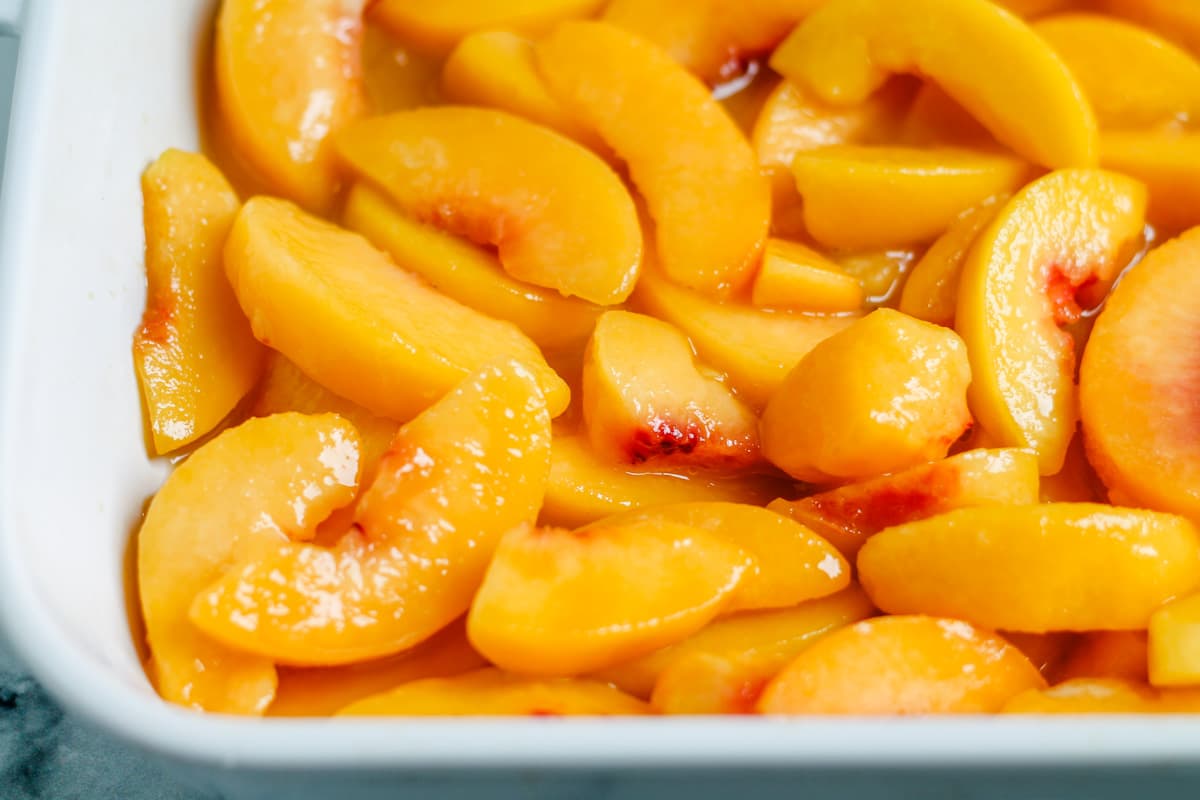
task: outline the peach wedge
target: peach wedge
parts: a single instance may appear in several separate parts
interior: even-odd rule
[[[1116,131],[1105,134],[1101,143],[1101,162],[1104,167],[1144,182],[1149,192],[1148,221],[1168,235],[1174,235],[1200,223],[1200,133],[1191,132],[1131,131]]]
[[[445,53],[465,37],[476,32],[499,29],[510,30],[529,35],[544,33],[560,21],[590,16],[603,4],[603,0],[507,0],[501,3],[494,0],[439,0],[429,3],[414,2],[410,0],[376,0],[370,12],[370,20],[401,40],[409,42],[429,53]]]
[[[760,267],[753,284],[751,299],[755,306],[786,310],[818,312],[852,312],[861,310],[864,303],[864,288],[861,281],[848,273],[840,266],[814,250],[799,243],[772,238],[768,241]]]

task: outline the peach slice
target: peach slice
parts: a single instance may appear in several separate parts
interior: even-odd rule
[[[924,613],[957,616],[979,624],[1013,631],[1114,630],[1145,628],[1153,611],[1164,602],[1200,586],[1200,539],[1192,523],[1173,515],[1094,504],[1062,504],[967,508],[887,529],[869,539],[858,554],[857,564],[862,585],[877,606],[890,613]]]
[[[1040,689],[1046,685],[1039,672],[1020,651],[996,635],[959,620],[919,616],[891,616],[862,621],[829,634],[810,646],[768,684],[757,706],[760,713],[793,715],[820,714],[898,715],[996,712],[1011,698],[1027,689]]]
[[[376,25],[368,24],[363,39],[363,81],[371,112],[378,114],[434,104],[441,100],[440,85],[442,59],[417,52],[410,47],[401,44]]]
[[[966,342],[971,364],[970,408],[984,429],[1001,445],[1035,449],[1044,475],[1058,473],[1076,427],[1075,340],[1061,327],[1079,319],[1081,311],[1076,298],[1081,289],[1104,289],[1111,283],[1141,240],[1144,224],[1145,190],[1137,181],[1120,175],[1094,170],[1065,170],[1049,174],[1028,185],[1010,200],[978,240],[962,268],[955,327]]]
[[[204,444],[173,471],[152,501],[137,538],[137,581],[151,657],[150,670],[157,690],[167,700],[196,709],[261,715],[275,694],[277,678],[274,664],[268,659],[228,647],[208,637],[188,623],[188,609],[197,593],[227,572],[238,560],[266,552],[290,538],[310,538],[323,518],[353,498],[358,482],[358,437],[352,427],[335,415],[309,416],[292,413],[247,421]]]
[[[1037,502],[1039,485],[1036,457],[1026,451],[1009,449],[969,451],[934,463],[920,465],[901,472],[841,487],[794,501],[776,500],[769,505],[769,509],[799,521],[830,542],[849,558],[853,558],[867,539],[886,528],[923,519],[955,509],[989,505],[1023,505]]]
[[[495,246],[504,269],[515,278],[603,305],[621,303],[632,292],[642,262],[642,235],[633,200],[617,174],[594,153],[551,130],[499,110],[444,106],[404,111],[363,120],[344,128],[335,139],[335,149],[348,168],[386,193],[402,212],[484,245]]]
[[[418,680],[352,703],[338,712],[338,716],[596,716],[649,714],[649,710],[644,703],[606,684],[582,679],[538,679],[508,674],[496,669],[484,669],[455,677]]]
[[[900,128],[899,140],[910,146],[951,146],[988,150],[998,146],[994,137],[980,122],[936,84],[926,82],[916,94]]]
[[[362,11],[367,0],[227,0],[221,4],[217,22],[215,67],[217,94],[224,121],[236,152],[272,189],[314,211],[328,211],[337,189],[338,178],[328,143],[329,136],[367,110],[361,74]]]
[[[687,338],[669,324],[649,316],[612,310],[600,317],[584,357],[582,388],[583,416],[594,451],[621,463],[662,467],[685,466],[733,469],[753,465],[759,461],[758,418],[722,382],[708,374],[697,364]]]
[[[1023,183],[1029,171],[1023,162],[1009,156],[949,148],[924,149],[843,145],[797,154],[791,165],[804,206],[804,218],[808,231],[822,245],[845,250],[866,250],[914,244],[934,239],[945,231],[962,212],[997,194],[1013,191]]]
[[[145,400],[155,450],[162,454],[190,443],[214,429],[253,386],[262,368],[264,350],[254,339],[222,269],[222,248],[240,203],[223,175],[204,156],[168,149],[142,176],[146,246],[147,303],[142,322],[133,339],[134,363]]]
[[[445,53],[466,36],[482,31],[504,29],[528,35],[537,35],[548,31],[561,21],[592,16],[603,4],[604,0],[507,0],[503,3],[492,0],[438,0],[432,3],[418,3],[411,0],[377,0],[370,10],[369,19],[403,41],[409,42],[427,52]]]
[[[1155,611],[1150,619],[1148,637],[1148,677],[1151,684],[1157,687],[1200,685],[1200,595],[1192,595],[1167,604]]]
[[[851,325],[857,317],[851,314],[832,316],[787,312],[771,312],[736,303],[720,303],[671,282],[651,267],[642,274],[633,302],[637,308],[674,325],[688,336],[702,360],[726,375],[730,384],[747,403],[757,409],[765,406],[773,393],[796,364],[819,343]]]
[[[554,415],[565,409],[570,395],[565,383],[549,368],[536,345],[509,323],[493,320],[442,295],[417,278],[401,270],[363,238],[308,215],[286,201],[257,197],[246,203],[233,226],[225,246],[225,266],[237,296],[257,338],[282,353],[323,386],[379,415],[398,420],[410,419],[485,364],[507,359],[520,359],[537,378]]]
[[[1127,273],[1107,301],[1096,322],[1082,360],[1080,387],[1083,429],[1089,459],[1111,493],[1132,504],[1178,513],[1200,520],[1200,442],[1196,441],[1191,376],[1196,373],[1191,348],[1182,345],[1196,326],[1194,288],[1200,284],[1196,265],[1200,257],[1200,228],[1150,251],[1146,258]],[[1170,331],[1170,345],[1157,345],[1149,338],[1152,331]]]
[[[1145,183],[1149,191],[1149,221],[1169,233],[1181,232],[1200,223],[1200,133],[1165,133],[1157,131],[1109,132],[1101,141],[1101,160],[1105,167],[1125,174]]]
[[[770,64],[783,75],[809,89],[828,102],[849,105],[863,101],[893,73],[916,73],[934,81],[974,116],[999,140],[1030,161],[1047,167],[1092,166],[1097,161],[1097,121],[1079,85],[1053,49],[1021,20],[988,0],[909,0],[901,4],[883,0],[830,0],[807,18],[774,53]]]
[[[1200,9],[1192,2],[1176,0],[1096,0],[1097,9],[1113,15],[1125,18],[1153,31],[1185,48],[1195,55],[1200,55]]]
[[[658,714],[675,715],[752,714],[767,683],[778,671],[771,666],[757,660],[733,656],[719,656],[701,652],[684,656],[671,663],[660,675],[651,696],[651,706]]]
[[[761,265],[752,287],[751,300],[755,306],[786,310],[824,312],[859,311],[865,300],[862,282],[849,274],[836,263],[810,248],[798,243],[772,238],[767,243]]]
[[[795,478],[814,483],[868,478],[944,457],[952,443],[968,429],[972,421],[966,405],[966,389],[971,379],[964,343],[950,330],[925,323],[889,309],[879,309],[814,348],[789,374],[764,411],[761,422],[763,456]]]
[[[357,183],[350,191],[343,214],[344,223],[390,255],[397,264],[425,279],[435,288],[452,299],[494,318],[512,322],[537,344],[549,351],[580,351],[591,334],[602,307],[521,281],[506,273],[495,255],[467,241],[404,215],[384,194],[364,183]]]
[[[536,47],[539,66],[552,94],[587,127],[595,130],[625,163],[657,226],[657,251],[664,270],[675,281],[708,294],[727,295],[745,286],[752,277],[766,238],[770,214],[770,191],[747,140],[705,87],[656,46],[609,24],[597,22],[566,22]],[[596,202],[587,197],[588,209]]]
[[[1101,679],[1118,679],[1144,683],[1148,680],[1148,640],[1146,631],[1098,631],[1085,634],[1056,672],[1060,681],[1082,678]],[[1151,616],[1150,624],[1152,628],[1157,613]]]
[[[374,480],[357,503],[357,525],[332,548],[292,545],[246,561],[201,592],[192,605],[189,617],[200,629],[228,645],[293,665],[333,666],[397,653],[426,639],[466,611],[502,533],[536,518],[549,470],[550,424],[543,396],[530,372],[517,362],[480,370],[399,431]]]
[[[571,531],[517,527],[502,538],[468,615],[468,635],[474,647],[496,666],[525,674],[566,676],[589,672],[641,656],[694,634],[729,606],[743,578],[753,572],[754,560],[743,550],[694,526],[652,518]]]
[[[1003,713],[1024,714],[1124,714],[1197,713],[1200,709],[1200,692],[1193,689],[1172,689],[1156,690],[1143,683],[1119,679],[1079,678],[1065,681],[1047,689],[1026,691],[1011,699],[1002,709]]]

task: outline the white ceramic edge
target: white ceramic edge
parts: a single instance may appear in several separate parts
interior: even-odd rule
[[[25,4],[25,0],[0,0],[0,35],[19,35],[22,14]]]
[[[558,769],[742,768],[933,767],[1200,766],[1200,717],[933,718],[920,720],[716,718],[575,720],[256,720],[194,714],[169,705],[116,679],[93,661],[38,602],[32,583],[23,570],[6,498],[19,483],[20,456],[6,449],[4,432],[20,424],[8,395],[13,392],[14,354],[22,347],[23,313],[19,299],[30,276],[21,267],[31,247],[30,203],[43,159],[38,131],[48,124],[46,96],[39,90],[49,63],[57,1],[36,0],[26,12],[0,216],[0,624],[19,658],[69,711],[150,752],[185,763],[235,768],[333,770],[373,769],[418,771],[449,768]],[[0,14],[15,4],[0,1]]]

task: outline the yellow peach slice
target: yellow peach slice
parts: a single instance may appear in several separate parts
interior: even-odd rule
[[[1024,714],[1132,714],[1197,713],[1200,709],[1200,692],[1193,689],[1167,689],[1157,690],[1141,682],[1118,679],[1090,678],[1078,678],[1065,681],[1045,690],[1029,690],[1011,699],[1002,709],[1003,713]]]
[[[663,467],[684,466],[733,469],[752,465],[760,461],[757,416],[722,383],[697,364],[687,338],[670,324],[648,316],[622,311],[609,311],[600,317],[584,357],[582,385],[582,411],[593,451],[620,463]]]
[[[374,480],[358,502],[356,518],[361,530],[353,529],[333,547],[288,545],[240,565],[197,595],[190,612],[192,621],[209,635],[229,645],[292,665],[331,666],[394,654],[423,641],[466,611],[502,533],[534,519],[541,503],[549,467],[550,425],[544,399],[532,375],[520,364],[513,362],[483,369],[400,429]]]
[[[327,211],[336,193],[338,178],[328,145],[329,136],[367,110],[361,75],[362,10],[367,0],[228,0],[222,3],[217,22],[215,63],[217,95],[224,120],[236,153],[276,192],[314,211]]]
[[[951,330],[925,323],[889,309],[879,309],[814,348],[789,374],[769,403],[761,419],[763,456],[795,478],[812,483],[827,483],[833,480],[860,480],[942,458],[971,424],[965,398],[971,378],[965,345]]]
[[[891,73],[916,73],[932,80],[973,115],[999,140],[1030,161],[1051,168],[1094,165],[1097,157],[1097,122],[1079,85],[1053,49],[1021,20],[988,0],[908,0],[902,4],[883,0],[830,0],[807,18],[774,53],[770,63],[780,74],[806,87],[830,103],[857,104],[877,89]]]
[[[923,519],[955,509],[988,505],[1023,505],[1037,502],[1039,485],[1036,457],[1026,451],[1007,449],[969,451],[937,462],[921,465],[898,473],[844,486],[794,501],[776,500],[769,505],[769,509],[799,521],[830,542],[849,558],[853,558],[868,538],[886,528]]]
[[[494,665],[524,674],[569,676],[593,671],[641,656],[689,637],[728,607],[742,579],[752,571],[754,561],[743,550],[692,525],[650,519],[571,530],[518,527],[503,537],[467,616],[469,641]]]
[[[862,621],[824,636],[806,649],[768,684],[757,706],[760,713],[796,715],[815,714],[900,715],[996,712],[1011,698],[1027,689],[1040,689],[1046,685],[1039,672],[1020,651],[997,636],[960,620],[919,616],[891,616]]]
[[[664,669],[654,687],[651,697],[651,706],[658,714],[675,715],[752,714],[767,683],[777,672],[770,665],[754,659],[734,655],[720,656],[700,652],[682,656]]]
[[[1062,170],[1029,184],[1009,201],[978,240],[962,268],[955,327],[966,343],[971,363],[970,408],[984,429],[1001,445],[1035,449],[1044,475],[1058,473],[1076,426],[1075,342],[1061,327],[1077,320],[1082,312],[1076,298],[1081,289],[1106,289],[1142,239],[1146,190],[1139,183],[1127,177],[1095,170]]]
[[[644,703],[606,684],[582,679],[537,679],[508,674],[496,669],[485,669],[450,678],[434,678],[406,683],[391,690],[354,702],[338,712],[338,716],[536,716],[596,716],[649,714],[649,710]]]
[[[1200,224],[1200,133],[1131,132],[1108,132],[1101,141],[1101,160],[1105,168],[1123,173],[1145,183],[1149,191],[1148,215],[1150,222],[1172,234]]]
[[[246,203],[234,224],[225,246],[225,266],[236,294],[258,339],[284,354],[321,385],[383,417],[409,420],[483,365],[505,359],[519,359],[537,378],[555,415],[566,408],[569,392],[564,382],[549,368],[535,344],[509,323],[494,320],[455,302],[399,268],[362,238],[309,215],[283,200],[259,197]]]
[[[499,29],[510,30],[529,35],[538,35],[549,30],[560,21],[590,16],[603,5],[603,0],[490,0],[440,0],[430,3],[420,3],[409,0],[377,0],[370,10],[369,18],[400,40],[410,42],[427,52],[444,53],[465,37],[476,32]]]
[[[169,149],[142,175],[146,245],[147,303],[142,322],[133,339],[134,362],[146,405],[155,450],[162,454],[192,442],[215,428],[253,386],[262,368],[264,350],[255,340],[231,290],[222,265],[222,248],[240,203],[223,175],[203,156]]]
[[[404,215],[384,194],[364,183],[358,183],[350,190],[343,214],[344,223],[390,255],[397,264],[425,279],[435,288],[452,299],[494,318],[512,322],[537,344],[549,351],[579,351],[587,341],[602,310],[599,306],[518,280],[505,272],[494,254],[467,241]]]
[[[1094,4],[1098,10],[1127,19],[1156,32],[1160,35],[1175,42],[1196,55],[1200,55],[1200,8],[1188,0],[1097,0]]]
[[[435,104],[441,99],[440,84],[442,60],[418,52],[408,46],[401,44],[376,25],[368,24],[363,37],[363,82],[371,111],[378,114]]]
[[[1200,685],[1200,595],[1192,595],[1167,604],[1155,611],[1150,619],[1148,633],[1148,677],[1151,684],[1157,687]]]
[[[596,22],[566,22],[536,47],[539,66],[552,94],[586,126],[596,131],[627,165],[633,181],[646,202],[657,229],[657,251],[664,270],[675,281],[709,294],[726,295],[744,287],[753,276],[767,232],[770,213],[770,189],[744,136],[704,86],[657,47],[612,25]],[[596,202],[586,197],[589,209]]]
[[[1200,586],[1200,540],[1192,523],[1173,515],[1094,504],[1062,504],[968,508],[887,529],[869,539],[858,554],[857,564],[862,585],[877,606],[890,613],[924,613],[956,616],[981,624],[1013,631],[1114,630],[1145,628],[1153,611],[1164,602]]]
[[[837,264],[814,250],[799,243],[772,238],[767,243],[760,268],[752,286],[751,300],[755,306],[786,310],[824,312],[859,311],[864,303],[864,290],[861,281],[850,275]]]
[[[1057,681],[1063,681],[1081,678],[1102,679],[1118,679],[1144,683],[1148,680],[1148,667],[1149,655],[1147,631],[1097,631],[1084,634],[1057,671]],[[1151,616],[1150,627],[1154,625],[1157,612]]]
[[[979,149],[994,149],[997,145],[995,138],[980,122],[936,84],[926,82],[916,94],[900,127],[899,140],[907,145],[920,147],[939,146],[965,147]]]
[[[156,688],[165,699],[194,709],[260,715],[271,701],[276,689],[276,668],[269,659],[230,648],[206,636],[188,622],[188,610],[198,592],[231,569],[238,560],[266,552],[289,538],[309,538],[326,515],[353,499],[358,477],[358,438],[352,427],[335,415],[308,416],[292,413],[247,421],[204,444],[174,470],[152,501],[137,537],[137,581],[148,643],[152,654],[150,670]]]
[[[962,212],[997,194],[1013,191],[1023,183],[1029,171],[1023,162],[1009,156],[949,148],[923,149],[842,145],[798,154],[791,163],[797,186],[804,203],[804,217],[807,229],[818,242],[830,247],[847,250],[867,250],[931,241],[944,232]]]

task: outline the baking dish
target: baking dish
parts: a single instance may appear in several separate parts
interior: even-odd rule
[[[144,503],[166,474],[166,464],[148,458],[128,342],[145,303],[138,174],[163,148],[197,146],[194,69],[214,8],[205,0],[112,1],[29,0],[19,25],[22,43],[2,207],[0,272],[0,621],[16,652],[69,711],[173,766],[194,783],[233,797],[426,797],[443,788],[457,796],[640,796],[723,797],[738,792],[787,795],[830,788],[898,796],[909,790],[928,797],[935,782],[964,796],[1011,796],[1019,792],[1096,797],[1145,789],[1150,775],[1163,788],[1181,789],[1200,776],[1200,721],[1194,718],[837,720],[746,719],[313,721],[252,720],[196,715],[160,702],[145,679],[129,634],[123,577],[128,539]],[[0,1],[0,18],[16,25],[17,3]]]

